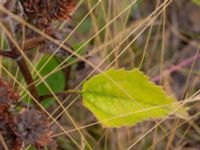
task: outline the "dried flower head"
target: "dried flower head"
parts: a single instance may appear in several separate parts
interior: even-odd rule
[[[22,143],[15,134],[12,129],[13,123],[13,119],[12,114],[6,111],[2,113],[0,113],[0,133],[3,138],[3,139],[5,142],[5,143],[10,150],[20,150],[20,148],[22,144]],[[0,150],[3,150],[4,149],[3,145],[0,144]]]
[[[14,91],[10,85],[11,84],[9,84],[1,79],[0,80],[0,113],[7,109],[9,109],[9,108],[11,105],[16,103],[20,97],[18,93]]]
[[[74,5],[73,0],[20,0],[20,1],[28,20],[32,23],[36,25],[40,28],[44,28],[47,27],[51,24],[52,20],[64,20],[69,19],[71,18],[70,14],[72,11],[74,7]]]
[[[14,119],[15,126],[14,127],[14,131],[18,138],[26,144],[24,145],[32,145],[38,148],[41,148],[47,145],[48,145],[51,140],[51,132],[49,129],[49,124],[44,115],[40,111],[32,110],[26,110],[22,112]]]

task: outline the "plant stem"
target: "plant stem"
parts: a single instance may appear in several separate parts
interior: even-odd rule
[[[45,38],[44,38],[40,36],[33,38],[27,40],[22,44],[22,42],[18,45],[23,45],[24,49],[23,47],[24,51],[25,51],[29,50],[38,46],[45,42]],[[12,50],[8,49],[10,50],[4,51],[5,50],[0,50],[0,55],[6,57],[13,59],[17,59],[18,56],[13,54]]]
[[[13,52],[7,51],[0,50],[0,55],[6,57],[13,59],[15,59],[16,56],[12,54],[14,53],[11,53]]]
[[[35,82],[34,81],[29,69],[23,57],[21,56],[20,55],[18,51],[16,50],[18,49],[13,48],[12,51],[14,55],[18,55],[21,57],[15,61],[17,62],[17,63],[24,78],[26,82],[31,95],[37,100],[39,101],[39,97],[38,92],[36,88],[35,84],[31,84]]]
[[[29,50],[33,48],[37,47],[45,42],[45,38],[41,36],[36,36],[38,37],[33,37],[35,38],[28,39],[23,43],[24,51]],[[20,44],[18,45],[23,45],[21,44]]]
[[[32,96],[38,101],[39,101],[39,97],[38,92],[34,83],[34,80],[24,58],[23,57],[22,55],[21,57],[21,53],[15,45],[13,44],[12,39],[12,34],[8,34],[13,32],[10,31],[12,31],[9,25],[5,22],[3,23],[1,23],[2,28],[8,33],[7,39],[10,47],[11,48],[10,53],[14,56],[15,56],[16,59],[15,59],[24,78],[27,84],[28,88],[29,91]]]
[[[63,70],[65,77],[65,85],[64,90],[67,90],[69,87],[69,83],[71,71],[71,66],[69,66],[63,69]]]
[[[54,94],[57,96],[67,96],[71,94],[78,94],[76,93],[80,94],[82,92],[78,90],[69,90],[65,92],[59,92]],[[39,97],[40,101],[42,101],[46,99],[54,97],[52,94],[47,94],[49,95],[44,95]]]
[[[196,60],[200,59],[200,54],[198,54],[198,55],[190,57],[184,60],[178,64],[173,66],[172,67],[168,69],[163,71],[163,72],[172,73],[189,64]],[[156,82],[160,80],[161,79],[161,75],[158,75],[154,77],[151,79],[151,81]]]
[[[65,77],[65,85],[64,90],[68,90],[69,88],[69,83],[71,71],[71,65],[70,65],[68,66],[67,66],[63,68],[62,69],[63,72]],[[61,64],[63,60],[61,61],[59,58],[55,57],[56,61],[60,64]]]

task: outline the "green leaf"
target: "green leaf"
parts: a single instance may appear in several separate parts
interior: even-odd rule
[[[64,74],[61,70],[56,72],[51,75],[45,80],[49,86],[52,90],[54,92],[60,92],[64,90],[65,83],[65,79]],[[49,73],[55,68],[59,65],[59,63],[54,56],[46,65],[41,71],[40,74],[43,76],[47,75]],[[50,92],[44,83],[42,83],[37,86],[39,94],[42,95],[50,94]],[[49,58],[51,56],[45,55],[38,64],[37,67],[37,68],[39,71]],[[43,102],[43,106],[46,108],[53,104],[54,99],[50,98]]]
[[[44,100],[41,102],[41,105],[45,108],[47,108],[54,104],[55,104],[55,100],[53,98],[49,98]]]
[[[192,0],[192,2],[199,6],[200,6],[200,0]]]
[[[176,109],[178,104],[174,97],[168,97],[160,87],[149,81],[148,77],[141,72],[137,69],[131,71],[119,70],[110,69],[104,73],[95,76],[88,81],[84,83],[82,93],[84,106],[91,110],[99,121],[104,125],[110,127],[130,126],[135,124],[144,120],[151,119],[159,118],[167,116],[168,114]],[[181,108],[175,113],[182,118],[187,116],[185,109]]]

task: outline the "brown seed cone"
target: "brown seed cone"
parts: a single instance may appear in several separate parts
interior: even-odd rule
[[[19,94],[12,89],[11,85],[1,79],[0,80],[0,113],[1,113],[10,108],[11,105],[16,103],[19,99],[20,98]]]
[[[23,111],[18,115],[14,118],[14,122],[15,126],[14,125],[13,129],[16,135],[26,146],[31,145],[32,145],[38,148],[42,148],[50,143],[51,139],[51,132],[49,126],[49,124],[45,116],[40,111],[32,110],[27,110]]]
[[[0,133],[3,138],[4,141],[6,145],[9,150],[20,150],[22,143],[15,134],[12,129],[13,123],[13,119],[12,114],[6,111],[0,113]],[[0,140],[0,150],[4,150],[4,148]]]
[[[48,27],[51,24],[52,20],[64,20],[69,19],[71,18],[70,14],[72,11],[74,7],[74,5],[73,0],[20,0],[21,3],[28,20],[33,24],[37,25],[38,27],[43,29]]]

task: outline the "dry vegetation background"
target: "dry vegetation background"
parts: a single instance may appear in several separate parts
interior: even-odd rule
[[[191,117],[187,120],[183,120],[171,117],[160,122],[160,120],[151,120],[140,123],[133,127],[126,127],[114,129],[110,129],[102,127],[88,110],[83,107],[80,96],[74,95],[65,95],[57,92],[72,89],[80,89],[83,82],[95,74],[112,67],[117,68],[125,68],[129,70],[137,67],[149,75],[152,81],[163,86],[163,87],[169,95],[174,95],[180,100],[184,100],[192,96],[198,96],[200,88],[200,7],[191,0],[99,0],[80,0],[75,1],[75,7],[70,16],[55,16],[51,18],[50,26],[35,26],[33,21],[28,19],[22,10],[24,6],[16,6],[14,1],[7,1],[7,5],[3,5],[4,1],[0,0],[2,3],[0,7],[0,46],[3,51],[14,47],[9,47],[9,43],[16,43],[22,51],[22,54],[34,78],[36,86],[49,76],[58,72],[63,72],[65,80],[60,80],[59,77],[45,83],[44,86],[50,88],[49,92],[53,99],[47,99],[46,102],[42,101],[40,106],[40,111],[44,113],[51,129],[51,133],[45,130],[46,126],[42,125],[46,123],[40,113],[32,111],[29,115],[21,114],[17,118],[17,123],[20,123],[20,118],[24,119],[30,127],[32,121],[37,123],[42,127],[38,130],[35,126],[31,129],[34,135],[30,137],[29,141],[24,140],[24,135],[19,137],[26,142],[22,144],[25,149],[35,149],[28,144],[36,145],[37,149],[43,149],[41,145],[45,144],[50,141],[44,141],[45,138],[52,138],[46,149],[70,150],[83,149],[108,150],[144,150],[149,149],[164,150],[200,150],[200,120],[199,115],[200,105],[198,101],[187,103],[189,113]],[[21,98],[15,106],[15,111],[21,112],[36,108],[41,103],[30,102],[35,96],[27,98],[27,85],[14,58],[0,57],[0,72],[1,78],[9,82],[14,89],[19,92]],[[58,65],[51,66],[46,72],[37,67],[43,56],[46,55],[54,56]],[[12,135],[7,136],[3,131],[5,124],[0,123],[0,135],[1,139],[0,150],[5,149],[6,145],[10,146]],[[28,50],[23,50],[26,40],[36,37],[39,41],[35,47]],[[31,138],[38,137],[38,132],[43,133],[45,137],[39,138],[44,143],[36,142]],[[17,129],[13,132],[20,134],[27,131],[16,131]],[[38,0],[32,0],[33,5]],[[52,0],[43,0],[50,3]],[[63,90],[57,89],[60,85]],[[44,30],[45,27],[45,33],[38,30]],[[38,92],[42,95],[47,93]],[[69,13],[64,10],[64,14]],[[4,114],[3,118],[8,115]],[[39,120],[43,120],[42,124]]]

